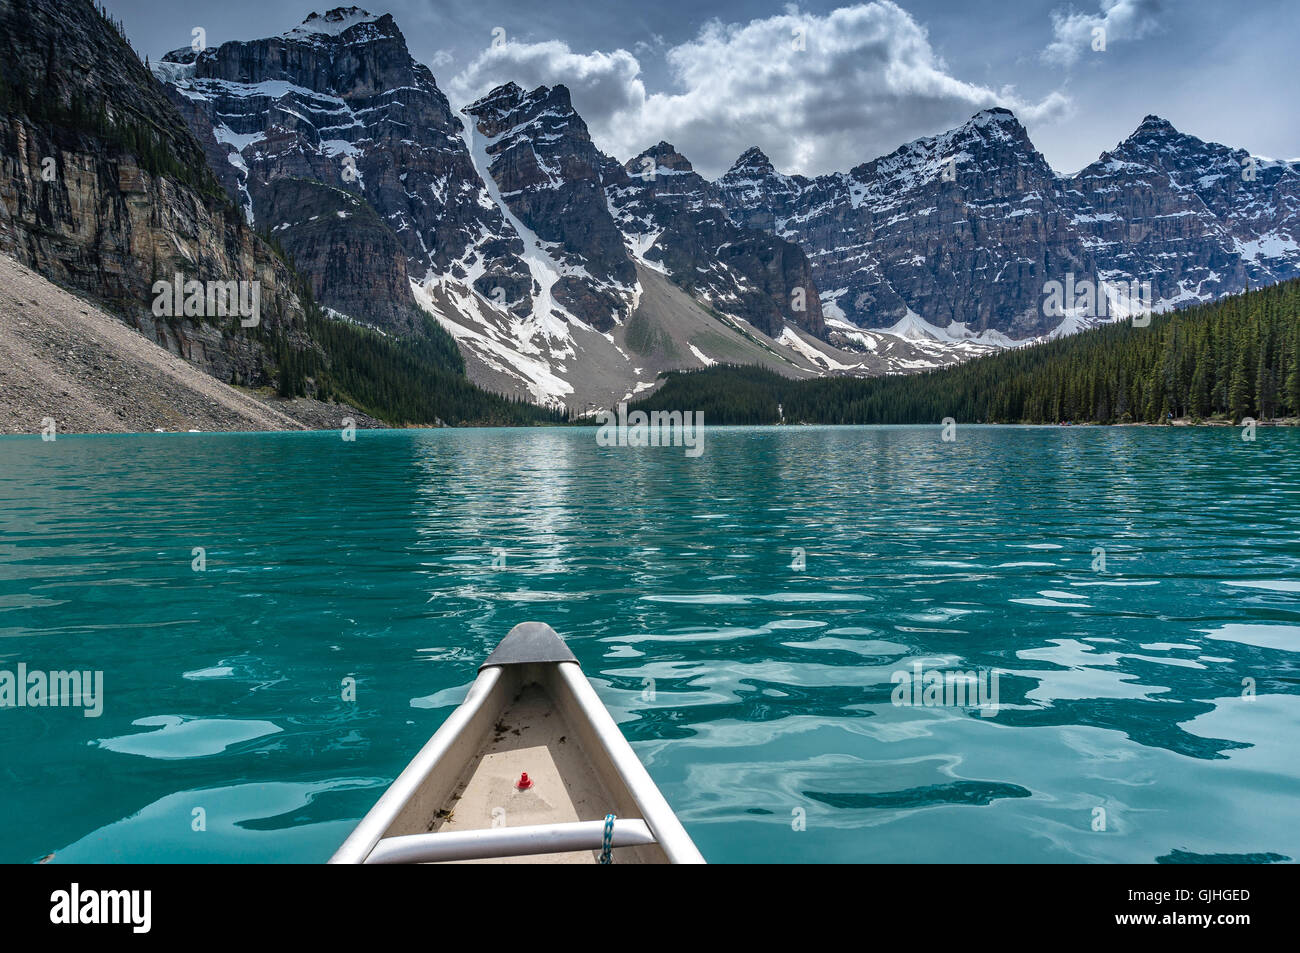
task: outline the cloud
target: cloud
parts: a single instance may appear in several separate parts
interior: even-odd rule
[[[461,103],[511,78],[525,87],[564,82],[599,147],[624,160],[663,138],[675,144],[705,175],[718,176],[746,149],[758,144],[781,170],[809,174],[846,169],[890,151],[907,140],[950,128],[984,107],[999,105],[1013,109],[1026,122],[1061,117],[1069,102],[1056,91],[1038,102],[1022,101],[1009,86],[998,90],[954,78],[931,46],[925,28],[890,0],[871,0],[818,16],[787,7],[783,14],[742,24],[708,21],[693,39],[667,49],[664,55],[675,89],[647,93],[636,56],[625,50],[579,54],[560,41],[513,43],[483,51],[448,87]]]
[[[638,54],[650,54],[658,52],[665,48],[667,44],[665,39],[661,34],[651,33],[649,41],[639,40],[633,46],[633,51]]]
[[[1052,11],[1054,41],[1041,52],[1042,60],[1065,66],[1074,65],[1082,52],[1094,50],[1094,44],[1100,37],[1103,50],[1116,40],[1136,40],[1156,29],[1161,8],[1160,0],[1101,0],[1101,13],[1087,14],[1074,11]]]
[[[641,65],[633,53],[620,49],[610,52],[574,53],[560,40],[535,43],[510,42],[484,50],[468,67],[448,82],[449,93],[463,106],[504,82],[513,81],[526,89],[561,83],[569,87],[577,110],[595,131],[618,117],[637,115],[646,103],[646,92],[640,77]]]

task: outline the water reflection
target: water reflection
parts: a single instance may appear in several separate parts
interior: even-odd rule
[[[57,710],[0,711],[0,812],[2,859],[159,857],[321,860],[460,699],[484,655],[514,623],[536,618],[561,630],[665,792],[711,860],[954,860],[953,843],[970,859],[1133,862],[1300,857],[1300,768],[1292,744],[1300,724],[1300,500],[1295,464],[1300,434],[1275,430],[1249,448],[1215,430],[962,428],[949,444],[932,428],[711,429],[700,459],[670,448],[600,448],[589,430],[363,432],[354,445],[325,434],[0,440],[0,666],[103,669],[108,702],[99,723]],[[998,711],[893,704],[894,675],[919,664],[927,670],[1000,673]],[[184,835],[199,798],[211,820],[206,841]],[[191,570],[191,548],[202,545],[208,569]]]

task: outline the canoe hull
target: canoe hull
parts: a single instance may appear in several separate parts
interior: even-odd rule
[[[701,856],[565,646],[548,627],[533,623],[516,627],[483,667],[465,700],[431,738],[332,857],[330,863],[396,862],[392,858],[511,860],[515,862],[593,862],[597,851],[566,847],[562,851],[536,853],[548,845],[590,843],[592,824],[612,812],[621,820],[614,853],[616,863],[703,863]],[[530,844],[527,855],[501,855],[511,845]],[[525,771],[532,782],[522,789],[516,782]],[[646,830],[656,843],[644,843]]]

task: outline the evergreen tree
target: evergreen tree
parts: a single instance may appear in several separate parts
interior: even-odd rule
[[[1300,416],[1300,322],[1295,322],[1291,327],[1288,367],[1286,378],[1287,411],[1294,416]]]

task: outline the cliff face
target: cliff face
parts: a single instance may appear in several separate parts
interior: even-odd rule
[[[406,335],[423,326],[411,291],[406,251],[395,233],[387,226],[368,202],[347,190],[307,179],[279,177],[258,190],[260,205],[268,220],[280,223],[270,232],[290,256],[310,286],[314,297],[342,314],[361,317],[388,332]]]
[[[635,299],[636,271],[608,208],[602,186],[602,171],[614,163],[596,148],[581,117],[573,110],[566,87],[540,87],[530,93],[508,83],[466,108],[483,142],[488,174],[492,177],[502,200],[517,219],[542,242],[554,246],[553,256],[562,271],[551,292],[561,305],[589,325],[605,332],[630,314]]]
[[[1128,139],[1068,180],[1066,187],[1077,204],[1076,226],[1096,252],[1100,267],[1111,275],[1138,275],[1153,282],[1153,296],[1180,305],[1300,276],[1300,177],[1288,163],[1258,159],[1243,150],[1203,141],[1179,132],[1168,121],[1149,115]]]
[[[301,26],[276,37],[227,43],[197,53],[187,48],[168,54],[156,68],[200,140],[229,195],[240,204],[249,220],[271,230],[311,280],[318,300],[339,312],[392,333],[405,334],[420,325],[409,280],[445,274],[470,283],[488,298],[500,287],[508,304],[525,312],[531,303],[531,282],[520,257],[524,247],[490,199],[461,136],[462,126],[428,69],[412,59],[391,16],[374,16],[352,7],[311,15]]]
[[[720,189],[695,172],[689,160],[667,142],[661,142],[605,174],[608,202],[634,254],[647,264],[667,273],[675,282],[716,309],[742,318],[771,337],[780,338],[786,321],[820,338],[826,335],[820,298],[808,258],[796,244],[771,234],[738,225],[728,213]]]
[[[302,329],[303,314],[288,271],[224,197],[206,165],[204,153],[161,88],[114,29],[84,0],[0,0],[0,78],[0,249],[55,282],[105,303],[144,334],[222,380],[268,384],[276,372],[266,341],[275,336],[292,347],[311,347]],[[244,328],[238,315],[155,316],[153,282],[178,274],[186,280],[259,283],[259,325]]]
[[[1058,314],[1044,307],[1045,285],[1068,280],[1150,285],[1150,307],[1161,310],[1300,275],[1300,175],[1287,163],[1251,158],[1248,153],[1182,135],[1164,120],[1149,116],[1130,138],[1073,177],[1057,176],[1033,146],[1021,124],[1006,109],[988,109],[946,134],[917,140],[849,171],[810,178],[779,174],[759,149],[746,151],[717,185],[732,217],[752,228],[797,242],[808,255],[832,324],[832,340],[857,337],[859,329],[909,330],[950,341],[981,340],[996,344],[1073,331],[1108,318],[1106,314]]]

